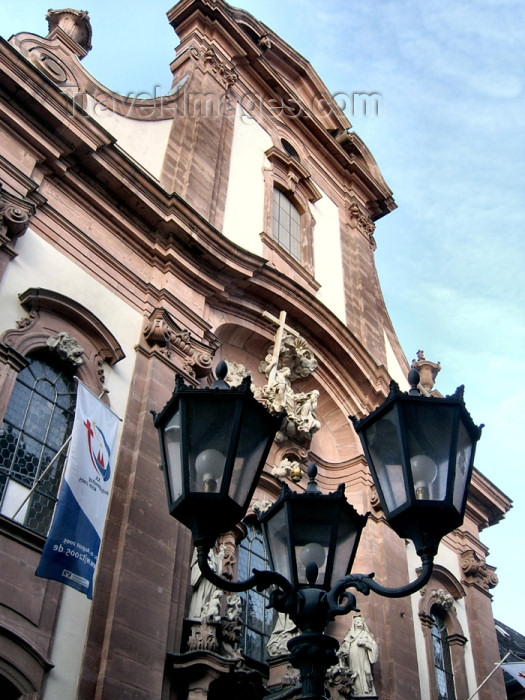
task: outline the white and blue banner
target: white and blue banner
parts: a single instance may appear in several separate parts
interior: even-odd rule
[[[60,495],[51,526],[36,573],[40,577],[57,580],[82,592],[91,600],[93,592],[93,579],[105,522],[112,482],[114,463],[114,448],[120,419],[103,403],[82,384],[78,381],[77,402],[70,446]]]
[[[524,687],[525,687],[525,662],[510,662],[502,664],[502,668],[508,673]]]

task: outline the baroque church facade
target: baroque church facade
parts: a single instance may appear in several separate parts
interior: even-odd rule
[[[374,264],[376,222],[397,207],[375,161],[308,62],[266,26],[222,0],[181,0],[167,14],[180,42],[171,66],[174,85],[167,96],[138,100],[112,93],[85,70],[81,61],[92,46],[88,13],[72,10],[49,10],[47,37],[22,33],[1,42],[0,207],[0,484],[0,693],[4,698],[129,700],[264,697],[299,698],[297,672],[287,663],[286,642],[294,633],[293,625],[267,608],[265,594],[253,591],[233,597],[203,583],[195,565],[190,532],[169,516],[156,432],[150,413],[161,410],[173,391],[176,373],[189,385],[208,386],[218,360],[227,360],[231,384],[250,373],[258,396],[275,401],[288,417],[273,446],[247,518],[217,542],[212,564],[224,577],[241,578],[267,562],[256,513],[277,499],[283,481],[296,491],[306,488],[308,463],[318,464],[318,486],[327,493],[345,483],[347,498],[360,513],[370,513],[353,568],[394,587],[415,579],[420,563],[410,542],[399,539],[386,524],[360,445],[348,416],[364,416],[385,400],[392,378],[405,388],[408,365],[386,310]],[[359,597],[360,615],[340,616],[327,631],[341,642],[340,662],[328,673],[327,692],[332,699],[360,697],[467,700],[499,661],[490,591],[498,581],[479,534],[506,514],[511,501],[475,469],[463,526],[443,539],[430,583],[410,598]],[[57,499],[75,404],[76,376],[122,418],[114,478],[92,601],[73,589],[35,575]],[[421,372],[422,391],[431,394],[440,368],[420,352],[414,364]],[[479,700],[503,700],[506,691],[499,671],[478,691]],[[366,655],[356,662],[351,640],[366,637]]]

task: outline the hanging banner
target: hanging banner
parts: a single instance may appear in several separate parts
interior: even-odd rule
[[[93,578],[105,522],[112,482],[114,461],[114,448],[120,419],[103,403],[82,384],[78,382],[77,401],[70,446],[60,495],[51,526],[36,573],[37,576],[59,581],[84,593],[91,600],[93,591]]]
[[[501,667],[508,673],[524,687],[525,687],[525,662],[521,662],[514,663],[508,662],[510,663],[504,663]]]

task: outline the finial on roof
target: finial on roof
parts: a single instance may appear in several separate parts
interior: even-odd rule
[[[91,50],[91,43],[92,31],[88,13],[87,11],[80,11],[69,8],[56,10],[50,9],[47,13],[46,18],[50,34],[58,28],[62,30],[81,47],[87,52]]]
[[[420,383],[424,390],[429,393],[431,392],[434,386],[437,375],[441,369],[440,363],[434,363],[425,359],[424,350],[418,350],[416,355],[417,359],[413,359],[411,367],[417,370],[420,375]]]

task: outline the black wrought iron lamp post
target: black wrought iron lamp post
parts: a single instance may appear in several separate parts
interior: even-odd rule
[[[386,597],[404,597],[417,591],[429,580],[441,537],[462,524],[476,445],[481,433],[466,410],[461,389],[447,399],[420,396],[417,386],[420,377],[414,369],[409,376],[412,390],[403,394],[394,382],[384,403],[363,420],[352,420],[361,440],[387,521],[400,537],[412,539],[423,564],[418,579],[401,588],[388,588],[376,582],[372,575],[350,573],[367,515],[359,515],[346,500],[343,485],[334,493],[322,494],[315,481],[317,469],[313,464],[309,471],[310,481],[304,493],[296,493],[285,485],[277,502],[260,517],[272,569],[265,571],[254,570],[251,578],[237,583],[222,578],[209,567],[208,554],[219,535],[234,527],[245,515],[282,417],[271,416],[252,396],[248,379],[239,387],[229,388],[224,379],[228,368],[221,362],[217,369],[218,380],[208,389],[189,388],[178,377],[174,394],[161,413],[153,417],[159,433],[170,513],[191,529],[201,571],[212,584],[230,593],[276,586],[270,595],[270,604],[275,610],[287,613],[302,632],[288,643],[292,664],[301,671],[302,698],[323,700],[326,670],[337,662],[338,641],[323,632],[333,618],[357,609],[355,595],[347,590],[352,588],[367,596],[372,591]]]

